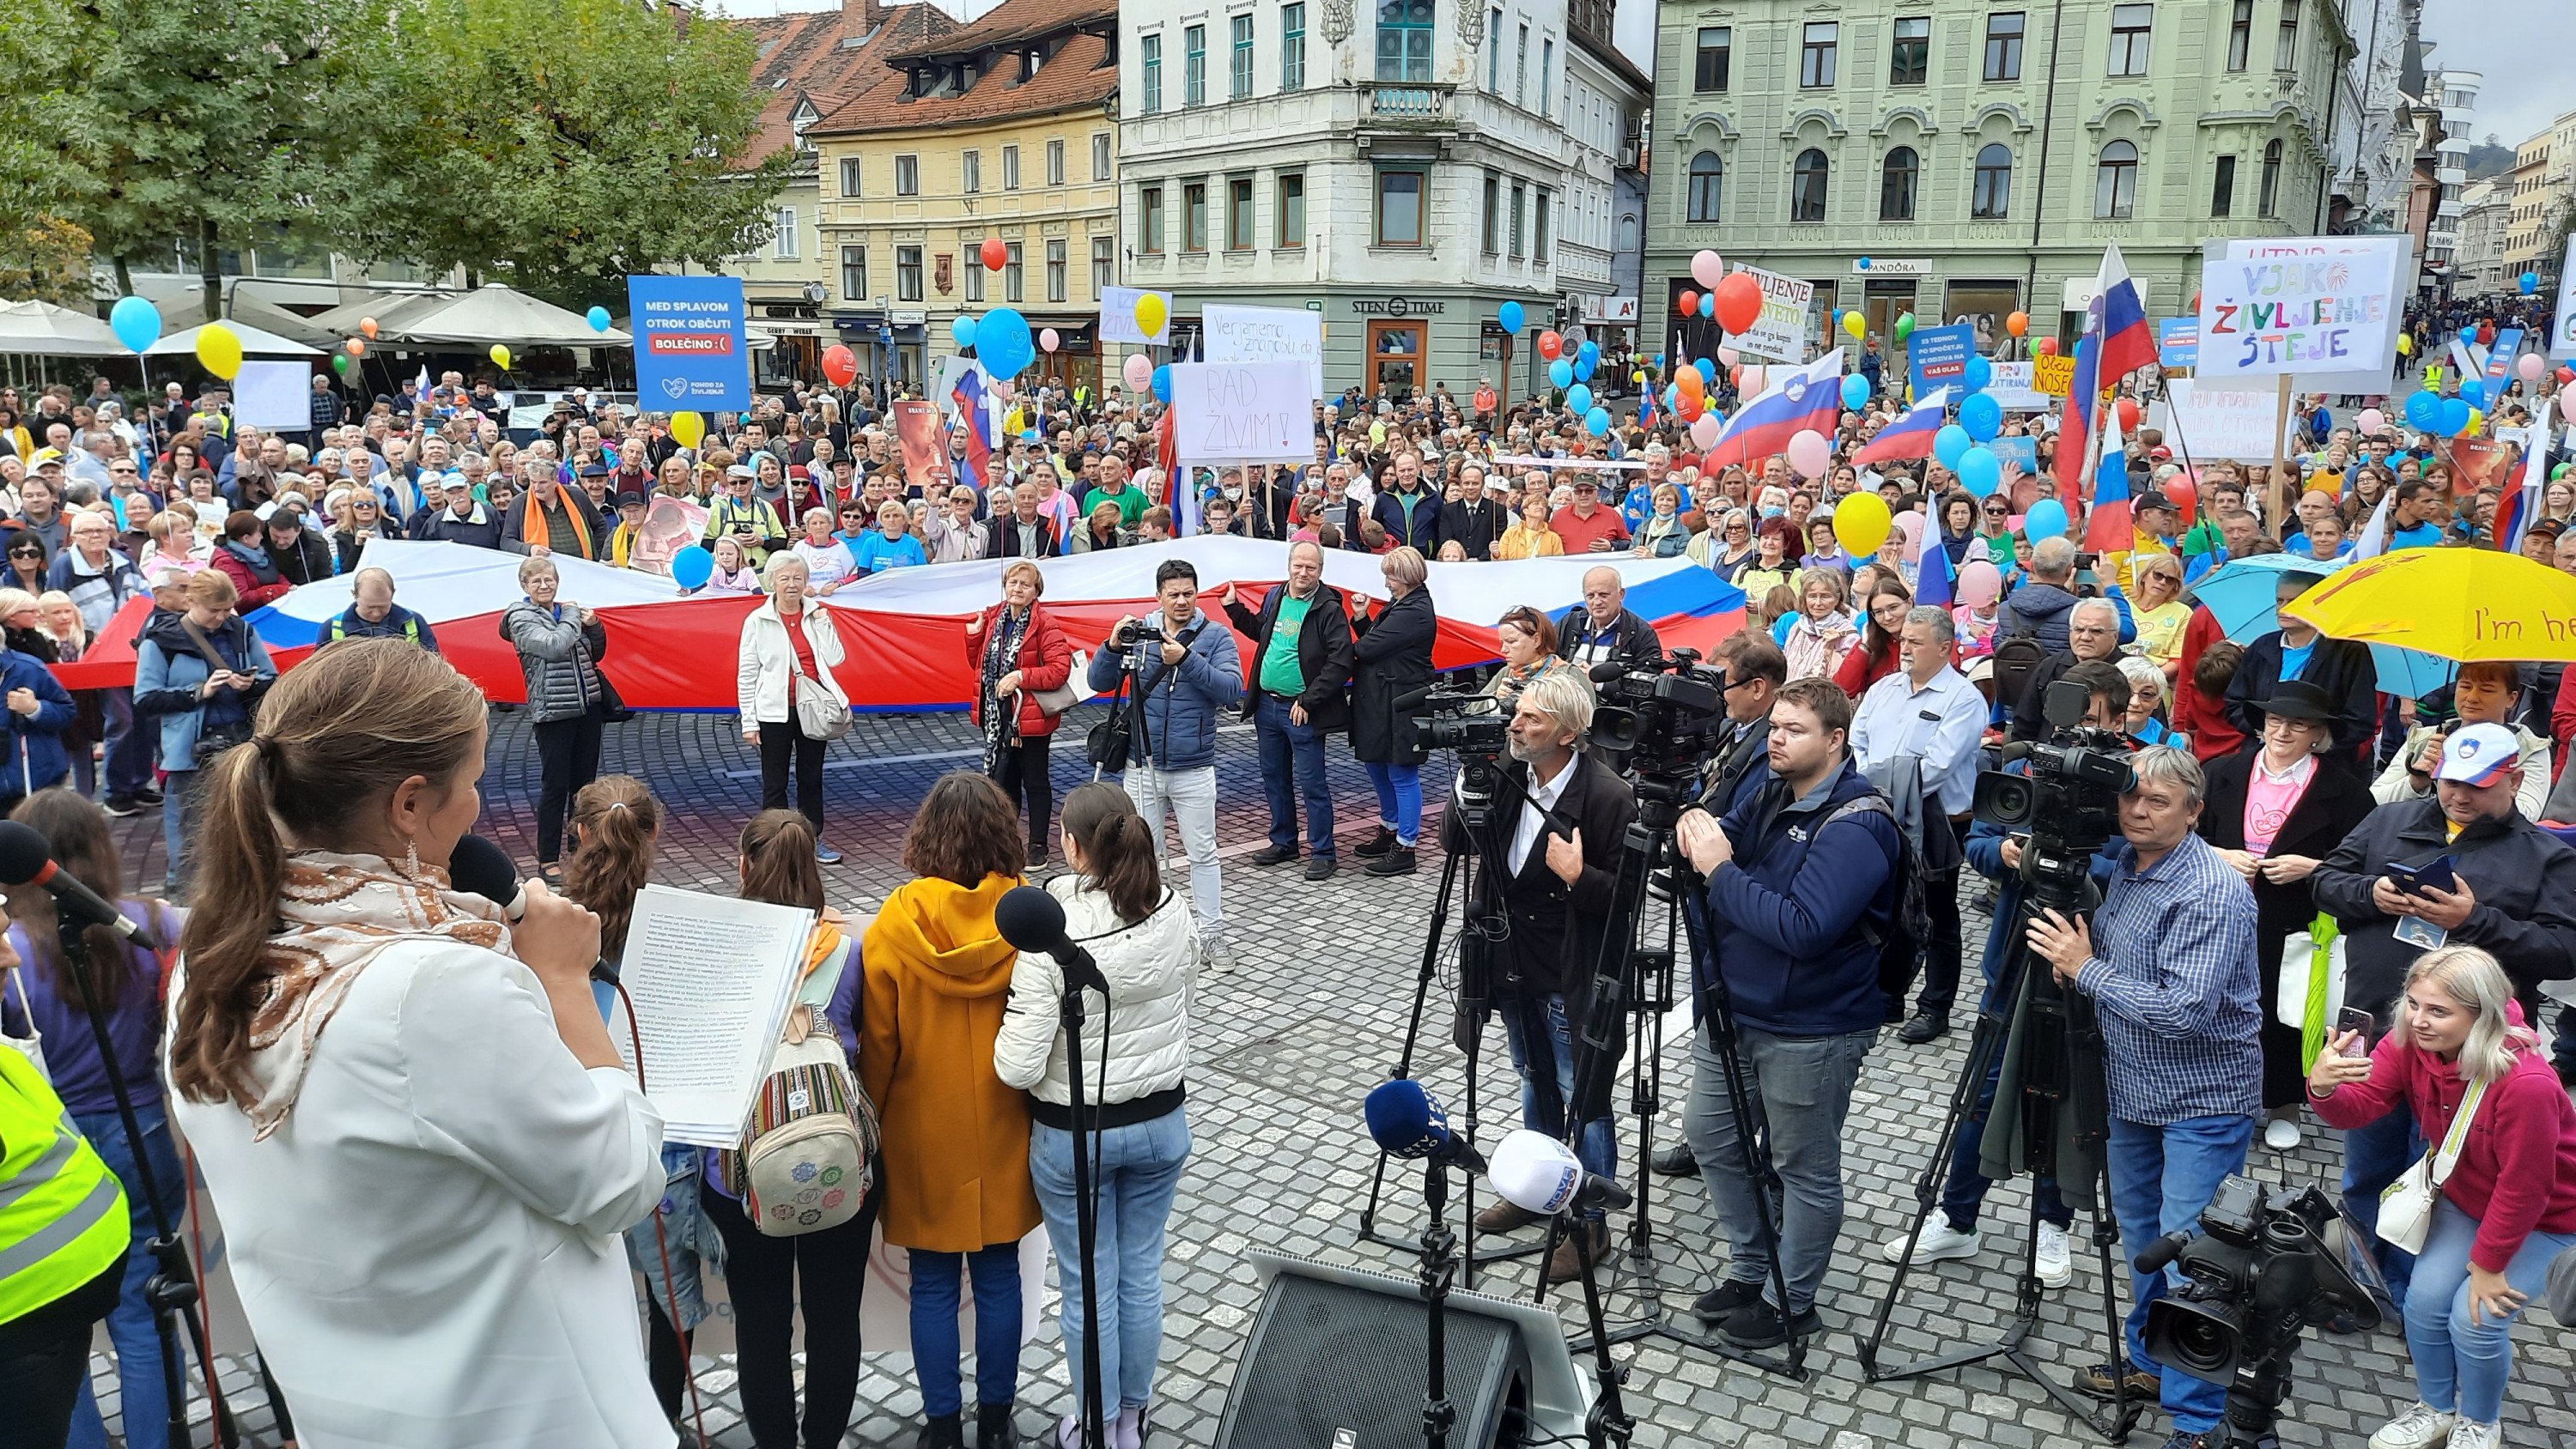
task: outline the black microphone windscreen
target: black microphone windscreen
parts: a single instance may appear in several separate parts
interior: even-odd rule
[[[1589,671],[1589,678],[1596,684],[1613,682],[1623,677],[1628,671],[1624,664],[1616,661],[1606,661],[1593,665]]]
[[[1426,686],[1395,697],[1390,708],[1393,713],[1399,715],[1408,714],[1422,705],[1433,691],[1433,686]]]
[[[0,819],[0,884],[17,885],[28,883],[38,878],[52,858],[50,842],[41,832],[23,822]]]
[[[1065,915],[1062,903],[1040,886],[1023,885],[1006,892],[996,906],[994,920],[999,933],[1017,950],[1032,952],[1048,952],[1065,938]]]
[[[451,852],[449,872],[456,891],[480,896],[506,907],[517,896],[520,888],[517,869],[505,851],[486,838],[470,833],[460,837]]]

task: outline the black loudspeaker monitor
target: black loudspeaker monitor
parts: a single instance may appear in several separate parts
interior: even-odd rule
[[[1235,1375],[1215,1443],[1216,1449],[1418,1449],[1422,1445],[1429,1313],[1414,1283],[1345,1271],[1311,1277],[1293,1260],[1278,1261]],[[1446,1393],[1457,1415],[1448,1440],[1453,1449],[1518,1449],[1532,1437],[1534,1377],[1522,1321],[1481,1311],[1484,1299],[1453,1293],[1446,1312]],[[1554,1350],[1563,1357],[1562,1339],[1550,1334]]]

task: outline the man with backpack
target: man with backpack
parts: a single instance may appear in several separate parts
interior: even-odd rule
[[[1694,1080],[1683,1128],[1732,1248],[1728,1279],[1693,1303],[1693,1312],[1742,1347],[1768,1347],[1822,1330],[1815,1303],[1844,1215],[1840,1136],[1859,1068],[1883,1024],[1882,959],[1911,959],[1924,927],[1907,847],[1891,808],[1854,765],[1849,748],[1851,701],[1828,680],[1808,677],[1783,686],[1772,709],[1768,756],[1772,780],[1719,819],[1696,807],[1680,816],[1675,843],[1706,882],[1701,938],[1707,954],[1693,966],[1699,990],[1720,979],[1732,1002],[1740,1077],[1752,1120],[1737,1122],[1730,1109],[1709,1019],[1693,1037]],[[1765,1176],[1776,1176],[1784,1192],[1776,1244],[1764,1221]],[[1741,1133],[1768,1142],[1768,1174],[1746,1172]],[[1775,1251],[1788,1302],[1770,1301]]]

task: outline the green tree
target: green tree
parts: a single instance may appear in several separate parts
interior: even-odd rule
[[[438,272],[455,267],[560,299],[583,294],[607,279],[680,261],[710,266],[767,238],[769,203],[791,164],[784,153],[755,168],[735,169],[755,136],[762,97],[751,86],[756,50],[745,29],[627,0],[409,0],[395,25],[372,35],[356,80],[333,96],[337,135],[356,138],[323,203],[340,249],[364,258],[402,258]]]
[[[53,216],[39,215],[0,218],[0,300],[35,299],[92,312],[97,306],[91,269],[92,239],[84,229]]]

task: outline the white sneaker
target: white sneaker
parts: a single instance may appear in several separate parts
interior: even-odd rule
[[[2450,1449],[2500,1449],[2502,1442],[2500,1421],[2496,1423],[2481,1424],[2461,1419],[2454,1425],[2448,1441]]]
[[[2303,1141],[2303,1133],[2299,1124],[2293,1117],[2279,1117],[2269,1122],[2263,1131],[2264,1144],[2273,1151],[2286,1152],[2295,1150]]]
[[[2066,1229],[2044,1221],[2037,1228],[2036,1275],[2043,1287],[2052,1289],[2061,1288],[2070,1283],[2073,1275],[2070,1248]]]
[[[2436,1410],[2419,1400],[2398,1417],[2374,1433],[2369,1440],[2370,1449],[2430,1449],[2448,1443],[2455,1446],[2465,1446],[2473,1441],[2466,1438],[2477,1426],[2461,1422],[2454,1413]],[[2487,1437],[2478,1448],[2487,1449],[2496,1443],[2494,1426],[2486,1426]]]
[[[1236,967],[1236,961],[1230,945],[1223,936],[1207,938],[1203,950],[1203,962],[1212,974],[1223,975],[1232,973]]]
[[[1915,1240],[1913,1256],[1915,1263],[1925,1263],[1971,1257],[1978,1251],[1979,1239],[1974,1229],[1963,1233],[1954,1228],[1945,1212],[1936,1209]],[[1899,1262],[1906,1258],[1907,1239],[1901,1235],[1887,1241],[1882,1248],[1886,1261]]]

